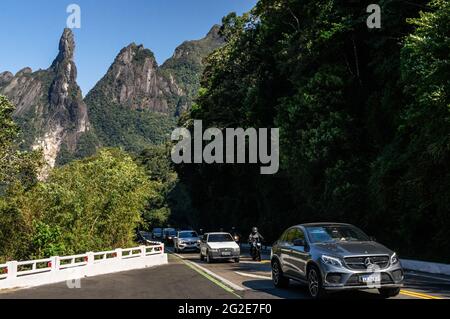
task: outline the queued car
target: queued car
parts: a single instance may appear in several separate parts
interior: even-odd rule
[[[355,226],[347,224],[331,223],[314,223],[298,225],[287,229],[272,247],[271,261],[273,282],[276,287],[286,287],[290,280],[298,281],[307,285],[309,293],[313,299],[317,299],[325,296],[329,292],[347,290],[355,290],[378,289],[380,294],[385,298],[394,297],[400,293],[400,289],[403,285],[404,273],[398,257],[395,252],[376,242]]]
[[[165,244],[168,245],[173,245],[174,241],[174,237],[175,238],[177,233],[176,229],[172,228],[164,228],[163,231],[162,239]]]
[[[216,260],[233,260],[237,263],[241,262],[240,261],[240,247],[235,241],[233,237],[230,233],[219,232],[215,233],[208,233],[203,236],[200,243],[200,259],[210,263]]]
[[[187,230],[183,231],[178,231],[173,241],[174,243],[174,248],[175,252],[180,253],[178,252],[191,251],[191,250],[198,251],[200,248],[200,239],[197,233],[197,232],[190,230]]]
[[[153,241],[153,237],[152,233],[151,233],[144,231],[138,231],[137,234],[137,239],[138,243],[142,244],[143,245],[147,245],[152,243]]]
[[[161,228],[154,228],[152,231],[152,237],[155,241],[156,240],[162,241],[163,237],[163,229]]]

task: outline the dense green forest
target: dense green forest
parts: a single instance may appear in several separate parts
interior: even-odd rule
[[[208,58],[199,97],[184,125],[189,126],[190,119],[202,119],[205,127],[279,127],[281,136],[280,146],[282,170],[273,177],[261,176],[258,169],[242,165],[229,166],[185,165],[178,168],[182,180],[191,192],[197,226],[207,229],[237,226],[244,232],[256,224],[269,240],[275,240],[283,229],[293,224],[316,221],[350,222],[359,226],[382,242],[399,251],[404,256],[449,261],[450,240],[450,105],[448,92],[450,77],[450,5],[448,1],[380,1],[382,29],[370,29],[366,26],[368,1],[310,0],[260,0],[252,12],[241,16],[232,14],[224,18],[222,31],[227,44]]]

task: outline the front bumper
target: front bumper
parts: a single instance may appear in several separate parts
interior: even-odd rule
[[[209,254],[210,258],[213,259],[235,259],[240,257],[240,251],[236,251],[228,252],[229,254],[220,251],[216,252],[214,252],[210,251]]]
[[[375,271],[354,270],[346,267],[339,267],[323,264],[321,264],[321,270],[323,281],[323,286],[325,290],[335,291],[344,290],[361,290],[368,289],[391,288],[398,288],[403,287],[404,272],[399,263],[398,264],[392,265],[386,268]],[[361,279],[368,276],[375,275],[379,275],[379,280],[364,282]]]
[[[179,244],[178,243],[177,248],[182,251],[193,250],[199,250],[200,248],[201,247],[197,244]]]

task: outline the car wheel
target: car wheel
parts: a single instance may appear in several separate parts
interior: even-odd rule
[[[240,263],[240,258],[236,258],[234,259],[235,263]]]
[[[286,278],[283,273],[279,262],[275,260],[272,264],[272,280],[275,287],[280,288],[284,288],[288,286],[289,284],[289,278]]]
[[[389,298],[394,297],[400,294],[400,288],[380,288],[379,291],[380,295],[384,298]]]
[[[325,297],[325,291],[323,288],[321,276],[319,269],[315,266],[311,266],[308,270],[308,289],[310,296],[314,299],[319,299]]]
[[[206,262],[208,263],[212,263],[213,260],[212,259],[210,256],[209,251],[207,251],[206,258]]]

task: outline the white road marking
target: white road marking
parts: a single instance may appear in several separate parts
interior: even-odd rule
[[[260,279],[271,280],[272,278],[268,276],[257,275],[253,274],[245,273],[236,271],[235,273],[242,276],[252,278]]]
[[[435,280],[440,281],[450,282],[450,279],[448,279],[436,276],[421,274],[416,273],[407,271],[406,274],[407,275],[418,277],[422,277],[424,278],[431,279]]]
[[[172,254],[182,259],[186,262],[190,264],[191,266],[199,268],[199,269],[218,280],[229,287],[236,291],[242,291],[247,290],[247,289],[236,284],[221,276],[202,266],[195,262],[193,262],[187,259],[183,256],[175,253]]]

